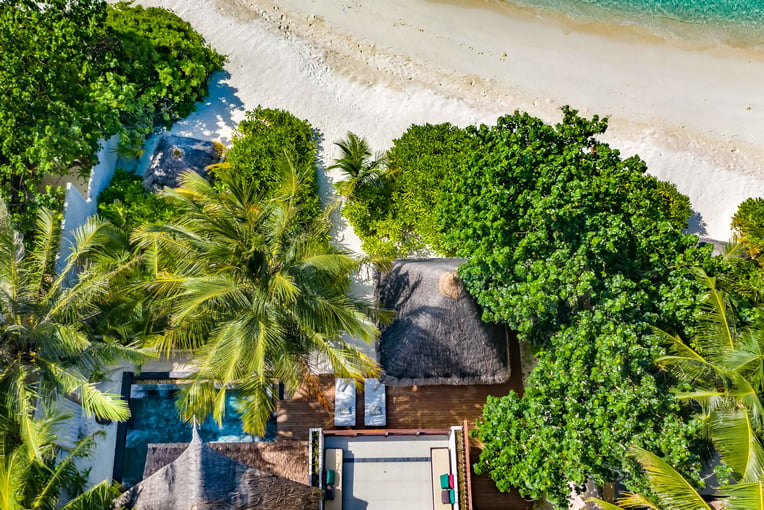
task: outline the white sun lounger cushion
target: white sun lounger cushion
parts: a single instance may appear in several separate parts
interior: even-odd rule
[[[386,390],[385,385],[375,378],[365,379],[364,397],[365,401],[364,418],[364,422],[366,426],[386,426]]]
[[[335,382],[335,411],[334,422],[335,426],[355,426],[356,420],[356,392],[354,380],[350,379],[338,378]]]

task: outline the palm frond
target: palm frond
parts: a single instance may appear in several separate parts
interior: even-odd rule
[[[719,451],[722,461],[732,468],[742,482],[753,482],[764,478],[764,451],[760,439],[760,435],[746,410],[741,409],[717,414],[712,418],[712,436],[714,443]]]
[[[111,508],[114,500],[118,497],[121,491],[117,483],[104,480],[90,489],[75,497],[62,506],[59,510],[85,510],[102,509],[106,510]]]
[[[640,494],[634,493],[626,493],[625,495],[618,499],[618,503],[625,509],[632,508],[648,508],[654,510],[662,510],[655,502]]]
[[[719,489],[718,493],[725,501],[724,506],[725,510],[764,510],[764,482],[759,481],[750,483],[742,483],[723,487]]]
[[[691,485],[672,467],[656,455],[638,447],[634,447],[629,450],[642,466],[658,499],[662,505],[673,510],[711,510],[711,508]]]
[[[587,498],[586,502],[594,505],[602,510],[624,510],[624,508],[598,498],[592,498]]]

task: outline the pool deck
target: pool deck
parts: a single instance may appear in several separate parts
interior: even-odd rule
[[[509,382],[500,385],[434,386],[387,386],[387,429],[402,429],[414,431],[421,429],[447,429],[455,425],[462,425],[466,420],[470,429],[474,428],[476,419],[480,416],[487,396],[504,396],[511,390],[522,393],[522,381],[519,348],[514,340],[510,345],[511,375]],[[310,397],[303,391],[299,391],[289,398],[277,401],[277,438],[308,440],[309,431],[311,427],[329,430],[342,429],[351,431],[351,427],[335,427],[333,410],[324,408],[315,398]],[[488,476],[478,476],[472,471],[473,510],[523,510],[531,508],[531,503],[524,500],[516,493],[500,493]],[[357,412],[355,430],[376,429],[380,427],[364,427],[364,406],[363,383],[357,390],[356,408]],[[334,402],[334,376],[323,375],[318,378],[322,395],[331,406]],[[477,462],[482,445],[478,439],[472,438],[470,442],[470,454],[471,464]]]

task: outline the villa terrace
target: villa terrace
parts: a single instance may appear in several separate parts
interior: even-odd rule
[[[516,341],[511,341],[510,345],[511,377],[507,383],[497,385],[437,386],[387,386],[387,424],[383,429],[364,426],[364,396],[362,391],[358,392],[356,404],[357,409],[356,426],[352,428],[341,428],[343,434],[360,435],[376,430],[380,432],[397,430],[412,433],[427,429],[438,429],[447,430],[454,426],[466,424],[470,430],[474,428],[476,419],[480,416],[487,396],[504,396],[511,390],[522,393],[522,382],[519,351]],[[277,402],[277,441],[284,439],[295,439],[308,442],[310,428],[322,428],[325,432],[335,430],[333,411],[326,409],[313,398],[309,398],[301,392]],[[477,510],[524,510],[532,507],[516,493],[499,493],[492,481],[486,475],[478,476],[471,470],[472,509]],[[334,376],[324,375],[319,378],[324,397],[333,405],[335,389]],[[477,462],[481,445],[476,437],[469,440],[470,454],[470,465]]]

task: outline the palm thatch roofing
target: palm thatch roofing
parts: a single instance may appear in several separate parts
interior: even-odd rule
[[[465,259],[445,258],[441,259],[407,259],[395,261],[388,272],[377,274],[377,297],[381,305],[396,312],[395,320],[381,328],[381,337],[377,346],[378,358],[384,374],[379,378],[386,384],[400,386],[433,385],[501,384],[509,380],[508,341],[506,328],[481,321],[482,312],[474,300],[466,291],[455,270]]]
[[[143,185],[146,190],[156,192],[165,187],[174,188],[178,186],[178,177],[183,173],[190,170],[206,177],[207,173],[207,167],[218,162],[220,158],[213,142],[172,135],[166,135],[159,142],[149,165],[144,174]]]
[[[321,490],[262,470],[250,467],[226,455],[202,442],[195,430],[192,441],[181,450],[175,443],[164,449],[154,445],[155,456],[170,460],[166,465],[159,466],[159,459],[147,459],[147,468],[143,473],[152,472],[144,480],[129,489],[114,502],[113,509],[156,510],[243,510],[318,509],[321,496]],[[307,468],[303,473],[303,478],[307,478]]]
[[[238,443],[234,442],[206,443],[208,447],[242,464],[304,485],[308,479],[308,443],[304,441],[284,439],[272,442],[250,442]],[[144,480],[160,469],[176,460],[186,449],[189,445],[185,443],[164,443],[160,444],[149,444],[143,475]]]

